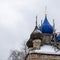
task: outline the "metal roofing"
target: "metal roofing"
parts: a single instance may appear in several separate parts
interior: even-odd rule
[[[43,33],[47,33],[52,34],[53,32],[53,28],[49,22],[48,21],[47,17],[46,15],[43,23],[39,28],[42,32]]]

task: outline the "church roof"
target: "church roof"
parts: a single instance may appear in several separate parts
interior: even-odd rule
[[[32,32],[35,33],[43,33],[38,29],[36,29]]]
[[[47,54],[51,54],[60,55],[60,49],[59,51],[56,47],[49,45],[45,45],[41,46],[39,50],[33,50],[29,52],[32,53],[38,53]]]
[[[53,32],[53,28],[49,22],[48,21],[47,17],[46,15],[43,23],[39,28],[42,32],[43,33],[47,33],[52,34]]]
[[[41,35],[42,32],[37,28],[35,29],[34,30],[31,34],[30,37],[32,40],[38,39],[41,39],[42,37],[42,33]]]

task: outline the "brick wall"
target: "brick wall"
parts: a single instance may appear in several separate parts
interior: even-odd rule
[[[26,59],[27,60],[60,60],[60,56],[56,55],[51,55],[39,54],[31,54],[27,56]]]

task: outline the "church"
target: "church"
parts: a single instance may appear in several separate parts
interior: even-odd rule
[[[27,48],[28,46],[28,51],[25,57],[25,60],[60,60],[60,33],[56,33],[55,27],[55,23],[53,19],[53,25],[50,24],[48,20],[47,14],[45,13],[44,21],[40,23],[42,24],[38,27],[37,22],[37,15],[36,18],[36,24],[34,29],[30,36],[29,40],[26,42]]]

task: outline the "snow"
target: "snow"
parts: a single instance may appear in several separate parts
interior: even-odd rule
[[[33,50],[29,52],[32,53],[38,53],[49,54],[53,54],[60,55],[60,50],[53,46],[49,45],[44,45],[42,46],[41,46],[39,50]]]
[[[41,31],[37,29],[33,32],[36,33],[41,33]]]

